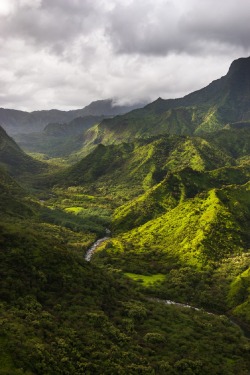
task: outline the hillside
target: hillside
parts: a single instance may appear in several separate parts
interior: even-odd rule
[[[48,157],[66,157],[82,148],[82,134],[92,126],[95,124],[100,123],[104,116],[87,116],[83,117],[78,117],[67,123],[48,123],[42,132],[34,132],[27,134],[16,134],[15,139],[19,146],[28,152],[39,153],[45,154]]]
[[[169,154],[162,152],[162,157],[166,159],[158,167],[158,176],[161,176],[158,184],[156,183],[143,194],[136,198],[121,206],[115,211],[113,224],[115,228],[130,229],[143,223],[174,207],[186,198],[192,198],[197,194],[212,188],[221,188],[222,186],[244,184],[248,182],[249,178],[250,131],[248,124],[237,124],[226,129],[206,135],[206,142],[204,139],[191,137],[161,137],[155,142],[163,152],[164,148],[164,143],[169,145],[171,150]],[[170,147],[170,139],[179,139],[179,142],[174,143],[174,147]]]
[[[138,291],[134,283],[120,273],[98,268],[84,261],[83,254],[96,237],[95,233],[81,229],[70,229],[62,223],[53,223],[48,220],[48,212],[44,215],[45,201],[39,202],[28,196],[13,179],[4,172],[0,175],[1,200],[0,237],[0,268],[2,279],[0,291],[1,302],[0,373],[17,375],[32,374],[41,375],[98,373],[107,374],[166,374],[166,371],[181,374],[183,368],[208,375],[212,372],[217,375],[235,373],[246,375],[249,362],[246,339],[238,326],[232,324],[226,317],[213,315],[200,311],[168,305],[150,300]],[[238,283],[232,290],[231,301],[233,305],[237,294]],[[74,198],[79,198],[78,191]],[[50,214],[54,215],[54,207]]]
[[[103,120],[99,126],[97,132],[93,133],[93,137],[92,142],[97,142],[105,144],[116,143],[124,141],[131,141],[136,138],[147,137],[158,134],[166,133],[173,134],[200,135],[216,131],[225,127],[228,123],[232,123],[249,120],[250,116],[249,94],[250,90],[250,57],[236,60],[232,63],[228,72],[225,76],[213,82],[204,88],[179,99],[172,99],[164,100],[160,98],[142,109],[135,110],[127,114],[107,120]]]
[[[7,114],[11,120],[9,126],[14,132],[18,129],[40,129],[43,121],[53,118],[43,131],[17,136],[22,145],[33,151],[35,156],[45,160],[56,157],[46,164],[29,157],[0,126],[0,321],[0,375],[72,375],[77,374],[130,375],[249,375],[250,361],[250,232],[250,99],[250,58],[233,61],[227,75],[196,92],[175,100],[158,100],[141,109],[109,119],[103,119],[103,111],[110,111],[113,117],[117,108],[109,101],[97,101],[82,110],[66,112],[51,110],[32,114],[0,111],[0,117]],[[85,257],[95,246],[90,259]]]
[[[126,107],[112,106],[112,101],[98,101],[93,103],[81,110],[65,112],[65,119],[62,111],[52,111],[51,114],[60,113],[60,118],[53,117],[49,118],[46,111],[41,111],[47,119],[42,125],[36,125],[36,120],[32,121],[26,130],[17,133],[32,133],[30,134],[15,134],[15,139],[27,151],[42,153],[49,157],[65,157],[69,160],[75,161],[91,152],[99,144],[116,144],[124,142],[132,142],[136,139],[147,138],[157,135],[169,134],[207,137],[211,133],[225,129],[232,128],[244,123],[244,126],[249,126],[250,112],[249,102],[250,82],[250,58],[241,58],[232,63],[226,75],[214,81],[206,87],[178,99],[169,99],[165,100],[160,98],[142,108],[132,110],[132,107]],[[71,120],[80,117],[87,116],[86,121],[87,126],[76,125],[77,120]],[[40,115],[40,111],[30,114],[32,119]],[[90,116],[97,116],[96,121],[91,122]],[[21,118],[25,118],[23,112]],[[20,119],[20,125],[24,121]],[[41,132],[44,128],[46,132]]]
[[[104,116],[93,116],[89,115],[91,116],[78,117],[73,119],[71,122],[63,124],[57,123],[51,123],[47,125],[44,129],[44,133],[47,135],[58,136],[66,136],[77,135],[81,134],[84,130],[86,130],[95,124],[100,123]]]
[[[118,275],[109,273],[85,262],[82,257],[68,249],[64,244],[66,233],[53,226],[33,224],[28,227],[20,223],[14,228],[7,224],[0,223],[1,232],[0,263],[1,273],[4,277],[0,291],[2,303],[1,316],[2,320],[0,346],[1,373],[17,375],[26,374],[35,374],[39,375],[99,373],[106,374],[166,374],[167,370],[181,375],[183,367],[192,371],[206,375],[213,373],[217,375],[235,373],[246,375],[249,362],[247,351],[247,342],[240,329],[225,317],[214,316],[203,312],[147,301],[140,293],[136,292],[132,283]]]
[[[163,213],[171,210],[186,199],[191,198],[200,193],[208,190],[214,187],[219,188],[223,186],[235,184],[243,184],[248,182],[250,174],[250,167],[226,167],[211,171],[206,171],[200,172],[187,167],[179,171],[169,172],[165,178],[160,183],[155,185],[140,196],[119,207],[115,212],[113,218],[113,229],[122,230],[127,230],[138,226],[158,216]]]
[[[20,148],[11,137],[10,138],[1,126],[0,128],[0,163],[1,167],[7,170],[10,174],[15,176],[19,176],[24,173],[31,173],[36,174],[40,173],[46,169],[46,165],[32,158],[23,152]]]
[[[166,374],[166,372],[181,374],[183,367],[190,371],[207,375],[213,373],[218,375],[232,373],[246,375],[249,364],[247,349],[247,341],[238,327],[225,317],[218,316],[149,300],[136,289],[135,285],[120,273],[98,268],[84,261],[83,254],[95,237],[91,232],[67,228],[61,224],[55,224],[42,219],[43,204],[34,203],[27,199],[27,194],[4,172],[0,179],[1,196],[0,241],[0,269],[2,277],[0,292],[1,302],[0,373],[17,375],[32,374],[41,375],[98,373],[107,374]],[[234,306],[240,281],[236,280],[231,295],[231,302]],[[30,211],[26,214],[22,206],[16,207],[18,200],[20,205],[25,204]]]
[[[102,195],[111,194],[122,196],[129,198],[135,196],[152,187],[163,179],[169,171],[178,170],[188,167],[198,171],[207,170],[226,165],[232,165],[236,162],[225,153],[216,148],[211,144],[200,138],[195,138],[165,135],[164,137],[156,137],[145,139],[141,139],[134,142],[108,146],[98,145],[96,149],[78,163],[68,169],[61,175],[59,174],[55,182],[64,186],[70,186],[81,185],[88,186],[90,190],[99,191]]]
[[[177,188],[168,195],[154,201],[145,198],[142,202],[138,199],[134,209],[133,203],[117,210],[114,216],[114,224],[117,234],[97,251],[93,259],[96,264],[114,267],[128,273],[136,274],[142,281],[144,276],[162,274],[163,280],[155,289],[153,293],[162,298],[171,299],[225,312],[229,311],[234,306],[232,313],[250,325],[249,306],[249,278],[245,278],[238,288],[234,290],[234,298],[231,297],[230,284],[235,285],[241,274],[249,269],[250,265],[249,251],[250,243],[249,231],[250,219],[250,194],[249,183],[241,185],[231,185],[220,188],[214,188],[208,187],[193,197],[185,197],[179,200]],[[129,231],[129,227],[135,228]]]

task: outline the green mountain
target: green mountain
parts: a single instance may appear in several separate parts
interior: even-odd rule
[[[179,99],[164,100],[160,98],[142,109],[135,110],[125,115],[102,121],[98,128],[92,135],[92,142],[107,144],[134,140],[135,138],[148,137],[153,135],[166,133],[171,134],[200,135],[222,129],[228,124],[238,122],[250,120],[250,57],[235,60],[231,65],[227,75],[213,82],[206,87]]]
[[[12,178],[8,175],[4,169],[0,168],[0,208],[2,219],[6,214],[8,217],[15,216],[20,217],[24,217],[29,216],[32,212],[32,207],[28,203],[28,195],[20,185]]]
[[[65,136],[78,135],[89,128],[95,124],[100,123],[104,116],[87,116],[83,117],[79,117],[72,120],[71,122],[63,124],[57,123],[51,123],[47,125],[44,129],[44,133],[47,135],[58,136]]]
[[[85,192],[104,196],[108,199],[113,199],[120,205],[115,209],[112,219],[113,238],[100,248],[94,257],[94,262],[98,265],[115,268],[142,278],[147,276],[161,274],[167,281],[153,291],[158,295],[196,304],[225,312],[232,309],[231,313],[250,324],[248,293],[249,282],[246,270],[250,267],[249,258],[250,193],[249,184],[250,169],[249,165],[250,143],[250,129],[247,123],[237,123],[219,131],[207,135],[203,138],[187,136],[168,135],[155,137],[117,145],[100,145],[80,162],[70,168],[56,179],[57,184],[64,186],[82,186]],[[234,290],[235,296],[231,290],[242,273],[246,281]],[[197,295],[189,284],[188,277],[197,281]],[[175,286],[175,277],[185,269],[189,270]],[[237,294],[241,289],[242,298]],[[210,278],[212,287],[208,286]],[[218,278],[220,285],[217,291]]]
[[[0,163],[1,167],[8,171],[11,175],[18,176],[25,173],[30,173],[36,174],[42,172],[46,168],[44,164],[32,158],[23,152],[20,148],[11,137],[8,136],[4,129],[0,126]]]
[[[136,196],[152,187],[163,179],[169,171],[178,170],[188,167],[198,171],[213,169],[222,166],[235,164],[235,160],[211,144],[200,138],[193,138],[182,136],[175,136],[168,135],[164,136],[137,140],[135,142],[104,146],[100,144],[95,150],[65,172],[58,176],[57,183],[67,186],[83,185],[100,192],[102,195],[111,194],[123,196],[129,198]]]
[[[66,112],[68,117],[64,119],[64,125],[50,125],[45,128],[45,133],[15,135],[17,141],[25,150],[43,153],[50,157],[66,157],[74,161],[78,158],[85,156],[95,148],[100,143],[105,145],[126,142],[132,142],[136,139],[150,137],[164,134],[198,136],[205,137],[209,134],[224,128],[231,128],[241,124],[249,125],[250,113],[249,101],[250,83],[250,57],[236,60],[232,63],[228,72],[225,76],[213,82],[206,87],[181,98],[164,100],[160,98],[143,108],[130,111],[117,107],[112,107],[112,101],[97,101],[82,110]],[[79,120],[72,121],[71,115],[78,116],[91,116],[96,115],[100,117],[90,125],[85,127],[75,123]],[[53,123],[61,123],[62,119],[55,121],[53,117]],[[100,121],[103,114],[106,118]],[[37,128],[34,125],[33,130]]]
[[[68,228],[61,223],[53,223],[49,218],[45,201],[39,203],[35,198],[31,198],[4,170],[0,175],[0,205],[1,209],[0,228],[0,271],[2,279],[0,289],[1,302],[0,307],[1,329],[0,334],[0,373],[17,375],[70,374],[157,374],[162,375],[167,373],[182,374],[184,369],[197,374],[201,372],[205,375],[236,373],[246,375],[249,367],[248,342],[239,327],[233,324],[227,318],[173,305],[169,306],[160,301],[151,300],[138,291],[134,283],[120,273],[107,269],[102,269],[86,262],[83,257],[84,253],[97,236],[90,231]],[[232,287],[230,300],[233,307],[238,296],[239,282]],[[80,200],[81,195],[77,189],[73,198]],[[52,206],[50,216],[55,210]],[[88,197],[92,203],[94,197]],[[71,189],[70,196],[75,192]]]
[[[217,147],[228,154],[232,157],[237,159],[249,157],[250,143],[250,122],[245,122],[239,122],[227,125],[226,128],[219,131],[204,135],[203,136],[206,140],[213,143]]]
[[[16,134],[15,137],[16,142],[20,145],[20,147],[29,152],[44,154],[49,157],[64,157],[69,155],[73,152],[75,152],[82,148],[82,134],[88,129],[95,124],[100,123],[104,116],[87,116],[83,117],[78,117],[67,123],[51,123],[45,126],[44,130],[40,132],[25,134]]]
[[[130,229],[158,216],[165,211],[173,208],[184,199],[193,197],[197,194],[212,188],[220,188],[224,186],[235,184],[244,184],[248,182],[249,178],[250,131],[248,124],[238,124],[223,130],[206,135],[206,140],[199,138],[191,137],[163,136],[155,143],[159,145],[159,149],[164,150],[164,143],[170,145],[170,139],[179,139],[180,142],[175,143],[169,154],[162,152],[162,156],[166,158],[158,167],[158,175],[163,178],[158,184],[156,183],[142,195],[121,206],[115,211],[114,218],[114,228]]]
[[[131,274],[143,280],[144,276],[162,275],[161,283],[151,292],[163,298],[176,300],[180,302],[189,303],[213,310],[228,312],[233,308],[231,313],[250,326],[250,320],[249,279],[248,270],[250,266],[249,250],[250,244],[249,230],[250,220],[250,188],[249,183],[244,183],[245,176],[242,181],[242,185],[234,184],[224,185],[220,188],[212,188],[201,174],[197,172],[188,174],[185,170],[182,174],[189,177],[190,186],[182,186],[183,179],[179,185],[178,176],[170,176],[165,186],[163,184],[135,201],[117,209],[113,217],[115,233],[113,238],[105,243],[95,254],[93,261],[97,264],[115,268]]]
[[[26,155],[0,127],[0,299],[0,375],[132,374],[171,375],[189,374],[204,375],[248,375],[250,366],[249,346],[250,324],[250,187],[249,178],[250,174],[249,77],[249,59],[239,59],[232,64],[228,74],[205,88],[180,99],[165,101],[161,99],[141,109],[96,124],[90,112],[113,104],[95,103],[86,109],[88,117],[54,123],[47,126],[40,140],[41,133],[29,135],[42,150],[52,156],[85,156],[75,164],[65,168],[63,159],[50,161],[50,168]],[[97,239],[107,235],[107,227],[112,232],[96,249],[89,263],[85,259],[86,253]]]
[[[229,185],[236,184],[244,184],[248,182],[250,174],[250,167],[226,167],[204,172],[196,171],[188,167],[181,170],[182,171],[169,172],[165,178],[160,183],[155,185],[140,196],[117,208],[113,217],[113,229],[120,230],[127,230],[141,225],[148,221],[157,217],[161,214],[171,210],[185,200],[214,187],[218,188]]]
[[[157,250],[162,253],[164,248],[166,253],[178,257],[183,263],[198,265],[202,263],[204,259],[210,261],[221,259],[222,257],[241,253],[243,250],[247,251],[249,244],[249,236],[247,230],[249,223],[249,184],[245,184],[241,186],[225,187],[221,189],[211,189],[205,192],[197,194],[192,198],[187,198],[167,210],[164,214],[153,220],[149,220],[141,226],[124,235],[121,240],[128,243],[123,248],[136,249],[140,252]],[[228,194],[234,201],[225,202]],[[233,211],[233,202],[238,207]],[[238,198],[235,189],[239,190]]]
[[[94,239],[93,233],[82,231],[71,230],[61,225],[51,223],[43,219],[40,213],[44,205],[26,200],[27,207],[33,207],[28,214],[16,207],[9,211],[15,202],[25,202],[27,195],[4,171],[0,176],[0,201],[1,207],[0,230],[0,269],[1,277],[0,296],[1,300],[0,309],[1,326],[0,335],[0,374],[26,375],[85,374],[166,374],[182,374],[184,368],[187,373],[226,375],[230,373],[235,374],[246,375],[249,367],[248,342],[240,328],[224,316],[211,315],[205,312],[172,305],[167,305],[160,301],[151,300],[137,290],[133,282],[118,272],[95,267],[84,260],[83,253]],[[240,280],[236,280],[231,290],[230,299],[232,307],[237,299]]]
[[[78,117],[95,116],[113,116],[131,111],[132,109],[142,107],[141,103],[129,106],[124,106],[116,105],[112,99],[108,99],[106,100],[99,100],[93,102],[81,109],[66,111],[55,110],[57,109],[28,112],[10,109],[0,108],[0,122],[7,132],[12,135],[35,132],[41,132],[48,123],[67,123]]]
[[[39,374],[123,374],[183,374],[183,368],[190,372],[207,375],[213,373],[217,375],[235,374],[246,375],[250,360],[247,352],[248,342],[239,328],[226,318],[174,306],[167,306],[163,303],[147,300],[135,290],[132,282],[116,274],[102,270],[84,261],[82,256],[69,249],[66,243],[67,233],[54,226],[26,222],[13,225],[0,223],[0,260],[0,268],[3,281],[0,288],[1,304],[1,325],[0,348],[1,374]]]

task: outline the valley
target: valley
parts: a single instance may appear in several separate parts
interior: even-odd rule
[[[164,100],[160,99],[141,108],[121,108],[119,113],[109,110],[114,107],[108,102],[109,112],[103,113],[104,103],[97,102],[76,113],[16,113],[8,117],[9,111],[1,109],[2,123],[0,130],[0,204],[1,294],[0,375],[113,374],[145,374],[248,375],[250,366],[250,186],[249,182],[250,172],[250,57],[233,61],[228,74],[204,88],[179,99]],[[51,124],[52,114],[59,121]]]

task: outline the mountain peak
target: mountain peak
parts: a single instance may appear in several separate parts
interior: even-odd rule
[[[243,86],[249,86],[250,84],[250,57],[246,57],[248,58],[240,58],[236,60],[233,61],[230,67],[228,72],[227,77],[232,80],[236,83],[237,81],[237,87],[238,85],[241,89],[243,84]]]
[[[244,58],[240,58],[233,61],[229,69],[229,72],[227,73],[231,74],[234,73],[238,71],[244,71],[250,73],[250,57],[246,57]]]
[[[240,58],[232,62],[227,75],[227,84],[231,97],[237,99],[237,106],[239,101],[241,105],[244,104],[244,106],[249,103],[250,93],[250,56],[245,58]],[[249,110],[249,105],[247,105],[247,110]]]

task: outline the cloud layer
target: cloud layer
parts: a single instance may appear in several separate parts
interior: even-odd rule
[[[144,100],[153,100],[160,96],[165,98],[181,96],[201,87],[226,73],[233,59],[243,56],[248,56],[250,51],[250,24],[248,18],[250,11],[250,4],[248,0],[241,0],[240,4],[234,0],[138,0],[1,0],[0,7],[0,84],[2,89],[0,95],[0,107],[30,110],[50,108],[72,109],[82,107],[93,100],[113,97],[122,103]]]

